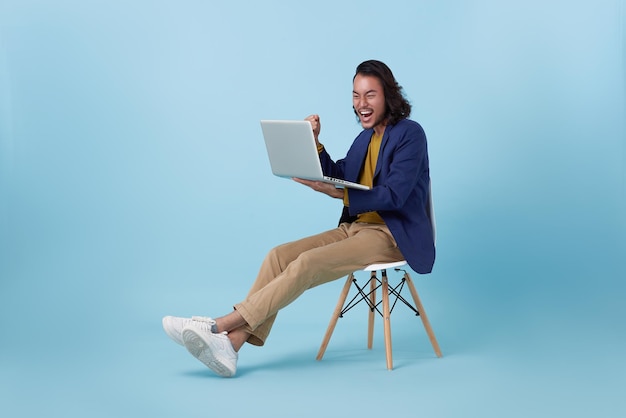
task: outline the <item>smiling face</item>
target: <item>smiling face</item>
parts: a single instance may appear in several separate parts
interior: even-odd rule
[[[373,128],[377,134],[382,134],[385,128],[386,110],[386,103],[383,88],[381,82],[377,77],[359,74],[354,77],[353,86],[353,107],[359,118],[361,124],[364,129],[368,129]]]

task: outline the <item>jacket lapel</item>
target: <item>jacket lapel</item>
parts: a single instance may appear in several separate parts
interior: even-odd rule
[[[375,170],[373,178],[376,179],[376,178],[380,172],[382,164],[384,160],[383,156],[386,145],[388,143],[390,136],[390,132],[394,125],[389,125],[385,129],[381,143],[377,161]]]
[[[358,181],[358,177],[362,168],[367,152],[368,147],[372,133],[372,129],[368,129],[360,134],[355,141],[349,155],[350,161],[346,165],[346,169],[345,176],[347,180],[355,182]]]

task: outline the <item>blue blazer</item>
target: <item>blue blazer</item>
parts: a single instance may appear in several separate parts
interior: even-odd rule
[[[386,126],[374,175],[373,188],[367,191],[348,189],[350,215],[373,211],[377,211],[383,219],[394,237],[399,248],[409,265],[415,271],[422,274],[431,273],[435,258],[435,251],[433,233],[428,211],[428,203],[430,180],[426,137],[422,128],[418,123],[405,118],[395,125]],[[334,162],[325,150],[319,154],[324,174],[356,182],[365,159],[373,129],[368,129],[363,131],[356,137],[345,158]]]

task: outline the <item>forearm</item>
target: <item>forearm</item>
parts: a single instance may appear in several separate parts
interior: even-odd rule
[[[293,180],[299,183],[307,186],[318,192],[323,193],[333,198],[343,199],[344,194],[344,189],[336,187],[332,184],[319,181],[306,180],[306,179],[293,178]]]
[[[330,196],[330,197],[339,199],[343,199],[345,193],[343,188],[338,188],[334,187],[334,190],[327,194]]]

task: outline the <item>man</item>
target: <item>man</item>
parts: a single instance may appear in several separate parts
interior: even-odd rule
[[[411,109],[391,71],[383,62],[367,61],[358,65],[353,81],[353,108],[364,130],[356,138],[344,159],[334,162],[319,141],[321,121],[317,115],[307,117],[312,126],[324,174],[368,185],[371,190],[340,189],[331,184],[301,179],[294,180],[324,194],[344,201],[344,215],[338,228],[272,248],[266,257],[246,299],[234,306],[234,310],[227,315],[213,319],[206,317],[181,318],[168,316],[163,319],[164,331],[176,342],[185,346],[190,353],[216,373],[225,377],[234,376],[239,351],[245,342],[260,346],[264,344],[279,310],[286,306],[308,289],[339,278],[373,263],[393,262],[406,259],[412,269],[419,273],[427,273],[432,270],[435,254],[431,225],[427,212],[427,206],[430,180],[426,138],[420,125],[408,119]]]

